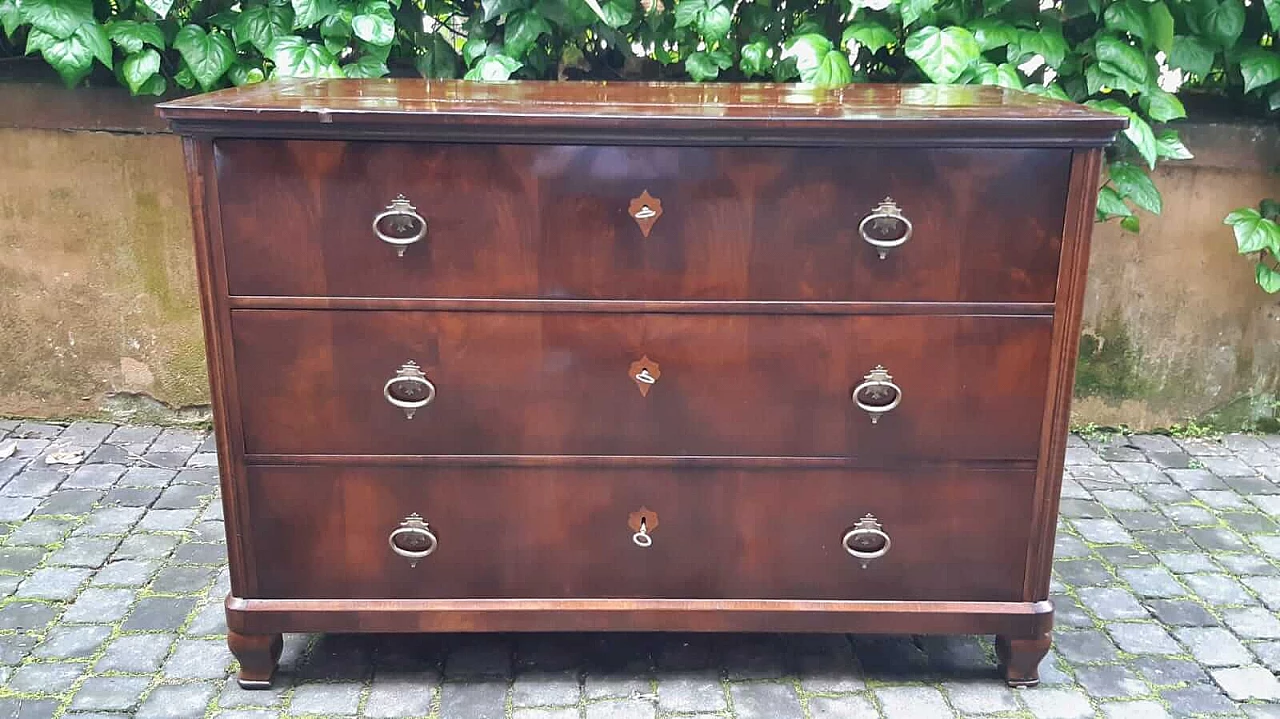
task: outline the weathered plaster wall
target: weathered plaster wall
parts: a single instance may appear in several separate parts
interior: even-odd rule
[[[34,129],[0,128],[0,361],[0,414],[40,416],[168,414],[167,409],[207,404],[207,391],[184,172],[179,139],[173,136]]]
[[[1253,281],[1253,264],[1235,252],[1233,234],[1221,221],[1230,210],[1280,196],[1280,127],[1203,124],[1185,127],[1184,136],[1196,160],[1165,164],[1155,177],[1164,197],[1164,212],[1158,217],[1142,214],[1142,233],[1135,238],[1112,224],[1095,228],[1073,417],[1080,424],[1127,425],[1135,429],[1165,427],[1192,419],[1226,428],[1257,427],[1274,430],[1280,379],[1280,296],[1267,295]]]
[[[116,91],[25,85],[0,89],[0,314],[0,415],[148,417],[162,421],[205,417],[208,400],[180,143],[166,134],[146,103],[124,98]],[[1163,217],[1144,216],[1141,236],[1124,235],[1113,225],[1095,230],[1074,421],[1146,429],[1198,419],[1237,429],[1275,416],[1280,380],[1280,298],[1266,295],[1253,284],[1251,263],[1235,254],[1231,233],[1220,221],[1230,209],[1280,195],[1280,128],[1202,124],[1183,128],[1195,161],[1166,164],[1156,177],[1166,199]]]

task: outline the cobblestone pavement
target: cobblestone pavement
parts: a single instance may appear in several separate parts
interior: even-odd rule
[[[673,717],[938,719],[959,716],[1134,719],[1200,715],[1278,719],[1280,710],[1280,437],[1228,436],[1219,441],[1143,436],[1071,439],[1053,586],[1058,626],[1039,689],[1007,690],[995,675],[991,638],[731,635],[287,636],[276,688],[248,693],[235,686],[220,602],[228,590],[213,444],[205,432],[76,422],[68,427],[0,420],[0,453],[16,441],[16,453],[0,461],[0,719],[326,716],[551,719],[627,719]],[[86,457],[79,465],[48,464],[46,457],[78,448]]]

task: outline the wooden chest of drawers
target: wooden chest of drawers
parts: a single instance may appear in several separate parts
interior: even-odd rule
[[[452,631],[658,630],[994,634],[1008,682],[1034,685],[1051,630],[1050,567],[1084,276],[1102,152],[1124,120],[1026,94],[985,87],[853,86],[838,91],[767,85],[499,84],[381,80],[281,82],[163,104],[162,112],[185,138],[232,572],[226,615],[244,686],[269,685],[284,631]]]

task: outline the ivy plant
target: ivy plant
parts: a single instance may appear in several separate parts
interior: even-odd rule
[[[1255,260],[1255,280],[1262,289],[1271,294],[1280,292],[1280,203],[1268,198],[1261,202],[1257,208],[1242,208],[1234,211],[1226,217],[1224,223],[1232,227],[1236,240],[1238,252]]]
[[[1206,93],[1222,96],[1260,116],[1280,112],[1280,0],[789,0],[785,3],[754,0],[0,0],[0,48],[40,55],[71,86],[94,74],[111,76],[134,93],[157,95],[177,89],[194,91],[254,83],[270,77],[376,77],[398,75],[495,81],[511,79],[688,79],[696,81],[795,81],[830,87],[855,82],[922,82],[996,85],[1079,102],[1129,118],[1121,143],[1110,150],[1098,204],[1098,219],[1117,219],[1126,230],[1138,232],[1141,213],[1159,213],[1163,202],[1149,174],[1159,161],[1191,158],[1172,123],[1187,115],[1179,95]]]

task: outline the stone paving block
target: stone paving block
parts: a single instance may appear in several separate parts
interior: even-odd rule
[[[206,708],[218,688],[216,684],[188,683],[189,684],[157,686],[143,703],[136,715],[136,719],[190,719],[204,716]]]
[[[1184,626],[1188,627],[1207,626],[1218,626],[1219,622],[1210,612],[1197,602],[1189,600],[1151,600],[1146,604],[1156,618],[1162,623],[1168,626]]]
[[[656,719],[657,709],[653,701],[638,699],[613,699],[590,704],[585,707],[585,719]],[[814,714],[814,719],[819,715]]]
[[[512,688],[513,705],[519,707],[577,705],[581,695],[580,683],[576,672],[568,671],[553,673],[534,672],[522,674],[516,677]]]
[[[794,687],[789,684],[769,681],[734,683],[730,685],[730,693],[735,715],[741,719],[804,719],[802,707]]]
[[[1096,698],[1111,698],[1141,696],[1147,694],[1149,690],[1140,676],[1134,671],[1125,666],[1117,664],[1094,666],[1084,666],[1076,669],[1076,679],[1089,695]],[[978,709],[967,709],[966,711],[977,713]]]
[[[375,677],[362,715],[373,719],[380,719],[396,717],[416,717],[430,714],[435,693],[435,677],[428,681],[420,674],[384,675],[379,674]]]
[[[35,469],[29,468],[18,474],[0,489],[0,497],[6,502],[11,498],[23,497],[28,498],[46,498],[66,479],[66,475],[61,471],[53,469]]]
[[[1157,702],[1148,700],[1120,702],[1110,702],[1103,705],[1102,709],[1104,716],[1108,719],[1168,719],[1170,715],[1163,705]]]
[[[1280,517],[1280,496],[1270,495],[1262,495],[1258,496],[1250,496],[1246,499],[1261,511],[1273,517]]]
[[[1051,598],[1055,607],[1054,623],[1058,627],[1087,627],[1092,626],[1094,621],[1072,597],[1064,595],[1053,595]]]
[[[1148,622],[1108,623],[1107,629],[1116,645],[1123,651],[1132,654],[1140,654],[1173,655],[1183,653],[1177,642],[1158,624]]]
[[[46,555],[46,550],[40,547],[21,547],[11,546],[9,547],[0,547],[0,571],[19,573],[24,573],[36,568]]]
[[[12,433],[18,437],[32,439],[45,439],[49,440],[56,439],[64,429],[64,427],[56,424],[34,421],[23,421],[16,427],[12,429]]]
[[[1170,686],[1208,682],[1209,678],[1205,670],[1192,660],[1177,658],[1146,656],[1133,660],[1133,667],[1143,679],[1155,686]],[[1146,691],[1138,691],[1135,695],[1142,695]]]
[[[48,545],[60,542],[74,529],[77,524],[75,520],[71,519],[41,517],[43,518],[33,518],[25,522],[9,535],[7,542],[10,546],[25,545]]]
[[[223,641],[189,640],[184,639],[177,642],[163,667],[163,675],[168,679],[222,679],[227,676],[232,658]]]
[[[126,471],[126,466],[121,464],[102,463],[84,464],[77,467],[62,485],[66,489],[81,489],[104,490],[113,487]]]
[[[153,487],[115,487],[106,493],[100,503],[105,506],[148,507],[158,498],[161,489]]]
[[[129,711],[134,709],[139,705],[143,693],[150,683],[150,679],[142,677],[90,677],[83,682],[73,698],[71,705],[72,710],[102,710]]]
[[[50,662],[28,663],[18,668],[7,683],[9,689],[13,691],[41,695],[55,695],[60,694],[71,688],[74,683],[84,672],[84,665],[80,663]]]
[[[225,620],[225,610],[220,602],[210,602],[199,610],[188,626],[185,633],[191,636],[225,635],[227,630]]]
[[[1036,719],[1085,719],[1094,717],[1094,711],[1085,694],[1077,689],[1037,688],[1037,690],[1025,693],[1021,696],[1028,709]]]
[[[131,466],[120,478],[118,484],[124,486],[161,488],[168,486],[178,472],[172,469],[143,466]]]
[[[91,583],[96,586],[141,586],[147,583],[160,566],[159,562],[127,559],[120,559],[108,563],[95,574]],[[127,544],[130,540],[126,539],[121,545]],[[115,554],[119,557],[120,551],[119,547]]]
[[[1212,670],[1211,675],[1215,681],[1232,700],[1239,701],[1248,701],[1255,700],[1271,702],[1280,702],[1280,682],[1272,672],[1260,666],[1250,665],[1251,666],[1234,667]]]
[[[1203,599],[1209,604],[1215,606],[1247,605],[1256,604],[1257,600],[1238,582],[1233,578],[1224,574],[1190,574],[1183,576],[1183,580],[1191,589],[1194,593]]]
[[[1262,608],[1253,608],[1223,611],[1223,619],[1227,626],[1239,637],[1249,639],[1280,639],[1280,621],[1275,612]]]
[[[197,519],[199,512],[195,510],[153,509],[148,510],[136,527],[140,531],[175,531],[185,529]]]
[[[1127,437],[1127,443],[1147,453],[1154,452],[1173,452],[1182,451],[1183,447],[1174,439],[1166,435],[1158,434],[1140,434]]]
[[[1203,554],[1179,552],[1165,552],[1157,555],[1159,562],[1176,574],[1199,573],[1209,573],[1216,572],[1217,568],[1211,559]]]
[[[1095,630],[1082,630],[1078,631],[1060,631],[1055,633],[1054,642],[1057,652],[1073,663],[1097,663],[1114,661],[1118,656],[1116,647],[1108,636]]]
[[[1020,708],[1016,698],[1017,690],[1011,689],[997,681],[984,679],[976,681],[945,681],[943,687],[952,707],[962,713],[971,714],[984,714],[1016,711]]]
[[[154,426],[142,425],[120,425],[106,438],[105,442],[122,447],[136,454],[141,455],[159,435],[162,428]]]
[[[133,507],[101,507],[88,515],[86,521],[73,533],[77,535],[114,535],[126,533],[134,526],[144,513],[144,509]]]
[[[1258,535],[1254,535],[1250,538],[1264,553],[1274,560],[1280,560],[1280,536]]]
[[[1228,456],[1204,456],[1199,460],[1205,469],[1222,478],[1235,477],[1250,477],[1256,474],[1255,470],[1247,464],[1236,457]]]
[[[215,488],[202,484],[174,484],[163,491],[160,497],[154,506],[158,509],[187,510],[200,508],[208,499],[213,492]]]
[[[1169,478],[1161,469],[1150,463],[1129,461],[1120,461],[1110,465],[1127,482],[1134,485],[1151,484],[1161,484],[1170,482]]]
[[[198,592],[206,588],[213,580],[217,571],[214,567],[194,566],[174,566],[165,568],[156,574],[150,589],[155,593],[174,594],[191,593]]]
[[[174,551],[173,560],[180,563],[193,564],[222,565],[226,560],[226,548],[224,544],[186,542],[179,545]]]
[[[1255,509],[1241,495],[1234,491],[1220,491],[1202,490],[1191,493],[1199,501],[1215,510],[1234,510],[1251,511]]]
[[[45,603],[30,601],[15,601],[0,605],[0,630],[40,630],[47,626],[58,613],[58,608]]]
[[[344,683],[312,683],[300,685],[296,687],[289,703],[289,710],[291,714],[322,715],[354,715],[358,707],[362,687],[358,684]]]
[[[92,449],[85,459],[83,464],[110,464],[127,465],[133,458],[129,451],[122,447],[111,444],[102,444]]]
[[[1166,469],[1165,473],[1174,483],[1188,491],[1201,490],[1229,490],[1228,485],[1221,479],[1206,469]]]
[[[33,514],[38,515],[81,515],[89,513],[104,496],[104,492],[97,490],[88,490],[68,489],[54,492],[43,502],[37,508]]]
[[[0,717],[7,719],[52,719],[57,716],[60,701],[52,699],[11,698],[0,698]],[[76,719],[89,719],[78,715],[73,715]],[[111,717],[107,719],[119,719],[116,717]]]
[[[148,633],[117,636],[107,644],[105,652],[94,666],[94,670],[99,673],[112,672],[139,673],[148,674],[157,672],[163,663],[175,639],[175,635],[167,634]]]
[[[1221,513],[1222,520],[1238,533],[1252,534],[1280,533],[1280,525],[1265,514],[1253,511],[1230,511]]]
[[[1215,514],[1209,510],[1199,506],[1186,504],[1161,505],[1160,510],[1176,524],[1183,527],[1191,527],[1216,525],[1218,520]]]
[[[1197,545],[1211,553],[1220,552],[1236,552],[1245,551],[1250,548],[1239,535],[1225,528],[1189,528],[1187,533]]]
[[[881,706],[884,716],[888,719],[931,719],[955,716],[946,703],[941,691],[932,687],[883,687],[875,690],[874,694]]]
[[[46,560],[48,564],[72,567],[89,568],[98,568],[102,566],[117,548],[120,542],[120,538],[100,537],[71,537],[63,544],[62,548],[51,554]]]
[[[1149,616],[1147,610],[1142,606],[1134,595],[1123,589],[1115,587],[1101,587],[1080,589],[1078,595],[1082,604],[1090,611],[1101,619],[1110,620],[1143,619]]]
[[[1059,511],[1062,517],[1073,518],[1104,518],[1108,516],[1106,508],[1096,501],[1089,499],[1063,498],[1060,503]]]
[[[112,557],[117,560],[140,559],[164,559],[170,555],[179,542],[177,537],[169,535],[145,534],[136,534],[126,537]]]
[[[76,599],[67,608],[60,621],[64,623],[93,623],[112,622],[123,618],[136,598],[135,592],[129,589],[111,589],[89,588],[82,591]]]
[[[121,627],[123,631],[177,630],[185,623],[188,615],[196,605],[195,598],[177,597],[144,597],[138,601]]]
[[[0,666],[11,666],[19,664],[32,650],[38,642],[38,638],[30,634],[18,633],[0,634]]]
[[[1094,492],[1095,499],[1101,504],[1111,510],[1138,511],[1149,511],[1154,509],[1142,496],[1133,491],[1125,489],[1116,489],[1118,490],[1100,491]]]
[[[36,647],[33,656],[49,659],[85,659],[95,654],[112,633],[110,627],[98,625],[57,626],[50,630]]]
[[[1176,525],[1164,516],[1154,511],[1129,511],[1113,510],[1111,515],[1126,529],[1132,531],[1166,531],[1175,529]]]
[[[1099,547],[1095,550],[1104,560],[1117,567],[1129,567],[1152,566],[1158,563],[1156,556],[1153,552],[1141,546],[1133,545],[1112,545]],[[1196,549],[1195,544],[1176,532],[1138,532],[1142,535],[1170,535],[1179,537],[1192,548]]]
[[[1175,468],[1187,468],[1192,466],[1195,460],[1187,453],[1179,449],[1180,450],[1167,452],[1161,451],[1152,451],[1146,453],[1151,462],[1159,467],[1168,469]]]
[[[579,713],[577,708],[516,708],[512,714],[512,719],[579,719]]]
[[[1252,656],[1240,641],[1227,630],[1219,628],[1182,628],[1173,630],[1175,635],[1197,661],[1207,667],[1238,666],[1252,662]]]
[[[173,481],[174,484],[198,484],[214,486],[218,484],[218,475],[216,467],[187,467],[178,472]]]
[[[1061,559],[1079,557],[1085,557],[1090,555],[1090,548],[1079,539],[1073,536],[1060,533],[1055,537],[1055,544],[1054,555],[1055,559]]]
[[[30,573],[19,586],[16,595],[21,598],[55,600],[68,600],[76,595],[78,588],[91,576],[91,570],[82,568],[56,567],[46,567]]]
[[[659,708],[666,712],[719,712],[727,709],[727,703],[721,688],[718,673],[711,671],[703,672],[672,672],[659,676],[657,693]]]
[[[491,681],[464,683],[445,683],[441,688],[439,719],[504,719],[507,690],[506,681]]]
[[[1187,590],[1165,569],[1161,567],[1122,568],[1118,572],[1120,578],[1127,582],[1138,596],[1146,598],[1166,598],[1182,596],[1187,594]]]

